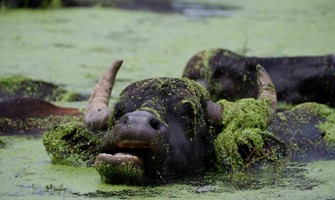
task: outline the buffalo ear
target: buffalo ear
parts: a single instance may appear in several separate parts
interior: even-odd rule
[[[221,105],[210,100],[206,102],[207,110],[207,111],[209,119],[214,126],[220,126],[222,125],[223,117],[222,115],[223,111],[223,107]]]
[[[203,79],[197,79],[196,82],[200,84],[202,86],[208,91],[209,89],[209,85],[208,81],[207,81]]]

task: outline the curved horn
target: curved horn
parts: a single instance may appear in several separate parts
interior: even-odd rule
[[[271,101],[271,108],[270,106],[271,114],[273,114],[269,117],[273,118],[276,112],[277,103],[277,99],[276,92],[274,85],[269,75],[266,71],[261,65],[257,65],[256,67],[257,73],[257,81],[259,86],[259,90],[258,99],[262,100],[263,99],[267,99]]]
[[[109,100],[114,84],[117,73],[121,66],[123,62],[122,60],[116,60],[111,66],[102,76],[98,82],[88,101],[88,105],[84,114],[84,121],[88,128],[92,130],[100,130],[107,129],[108,121],[111,112],[108,106]]]

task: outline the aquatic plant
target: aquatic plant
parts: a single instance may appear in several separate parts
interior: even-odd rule
[[[43,134],[43,143],[45,147],[48,154],[51,155],[53,164],[59,164],[75,166],[84,167],[88,167],[93,165],[96,156],[98,151],[98,148],[101,142],[101,138],[99,134],[92,134],[85,126],[82,122],[71,122],[59,125],[52,128]]]
[[[223,106],[223,123],[224,127],[221,133],[217,137],[214,142],[215,151],[217,159],[217,164],[220,171],[231,169],[235,171],[242,170],[245,166],[262,158],[276,161],[275,152],[269,153],[265,151],[264,146],[265,143],[264,138],[266,134],[266,130],[269,123],[268,118],[270,112],[269,107],[270,102],[267,100],[259,100],[248,98],[249,99],[244,99],[234,102],[230,102],[226,100],[222,100],[217,102]],[[242,155],[241,151],[242,145],[246,154],[249,158],[246,160]]]
[[[114,165],[101,161],[97,160],[95,163],[95,166],[101,177],[104,182],[111,183],[118,183],[118,184],[122,183],[129,184],[129,183],[133,184],[140,183],[142,180],[144,174],[144,170],[141,167],[135,168],[133,163],[130,162],[132,161],[124,162],[120,165]]]

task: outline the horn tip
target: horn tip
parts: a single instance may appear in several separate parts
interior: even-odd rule
[[[266,73],[266,71],[263,66],[262,66],[259,64],[257,64],[256,67],[257,73],[264,74],[262,73]]]
[[[122,59],[118,59],[120,60],[117,60],[112,64],[112,68],[114,68],[118,70],[121,66],[123,64],[123,60]]]

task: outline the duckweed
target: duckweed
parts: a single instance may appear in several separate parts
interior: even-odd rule
[[[273,159],[272,154],[266,155],[263,148],[264,144],[263,136],[267,128],[268,122],[269,124],[268,117],[272,111],[269,108],[270,102],[267,100],[258,100],[250,98],[246,99],[242,99],[234,103],[224,100],[217,102],[223,106],[223,123],[224,127],[221,133],[217,137],[214,142],[214,144],[219,170],[223,170],[230,168],[234,171],[239,171],[247,165],[240,152],[240,148],[242,145],[247,147],[247,151],[257,157],[264,157],[268,159]],[[249,161],[253,163],[253,160]]]
[[[130,163],[125,162],[123,165],[117,165],[117,166],[110,164],[101,162],[101,163],[96,164],[96,168],[99,173],[101,176],[102,181],[106,182],[107,183],[116,183],[114,182],[121,183],[136,183],[141,182],[142,179],[145,171],[140,168],[134,168],[134,166]]]
[[[82,122],[70,122],[52,128],[43,134],[43,143],[45,147],[48,154],[51,155],[53,164],[69,165],[73,166],[86,167],[92,166],[94,162],[95,158],[97,154],[98,148],[101,142],[101,138],[99,134],[92,134],[85,126]]]

